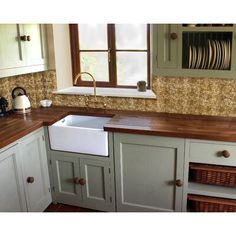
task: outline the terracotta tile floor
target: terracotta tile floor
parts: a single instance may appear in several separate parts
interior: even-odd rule
[[[98,212],[98,211],[90,209],[78,207],[64,204],[57,203],[59,204],[50,204],[44,212]]]

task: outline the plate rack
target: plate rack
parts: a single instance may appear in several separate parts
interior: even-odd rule
[[[183,32],[182,45],[182,68],[186,69],[215,70],[231,70],[232,45],[232,32],[218,32],[216,31],[212,32],[208,32],[202,31],[204,32]]]

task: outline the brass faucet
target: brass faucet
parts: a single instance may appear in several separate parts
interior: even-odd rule
[[[78,84],[77,83],[77,80],[82,76],[80,75],[86,74],[90,76],[92,78],[93,82],[94,92],[94,97],[96,101],[96,81],[92,74],[88,72],[81,72],[77,74],[74,80],[74,85]]]

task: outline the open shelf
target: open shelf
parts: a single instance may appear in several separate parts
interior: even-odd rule
[[[190,194],[194,194],[206,196],[219,197],[232,199],[236,199],[236,188],[225,187],[213,185],[203,184],[191,182],[189,182],[188,185],[188,191],[186,191]]]

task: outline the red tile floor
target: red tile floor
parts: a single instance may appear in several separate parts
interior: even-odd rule
[[[78,207],[64,204],[57,203],[59,204],[52,204],[54,203],[50,204],[44,212],[98,212],[98,211],[90,209]]]

